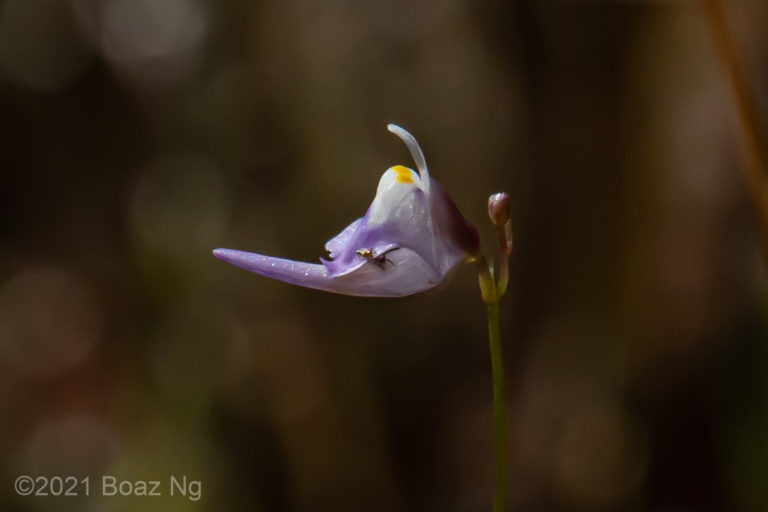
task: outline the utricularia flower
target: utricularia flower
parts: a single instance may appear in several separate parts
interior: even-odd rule
[[[380,179],[376,195],[364,216],[354,221],[324,246],[330,255],[317,264],[291,260],[231,249],[217,249],[212,252],[217,258],[250,271],[296,285],[348,295],[390,297],[407,296],[428,290],[440,284],[448,272],[462,261],[475,258],[479,252],[478,232],[461,214],[442,186],[430,177],[422,151],[415,138],[400,126],[390,124],[387,129],[405,141],[416,163],[418,172],[399,164],[386,170]]]

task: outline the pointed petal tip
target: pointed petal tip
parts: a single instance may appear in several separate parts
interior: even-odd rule
[[[234,249],[221,248],[217,248],[212,251],[213,256],[220,260],[224,261],[228,263],[232,263],[237,265],[236,261],[237,259],[236,257],[238,253],[240,254],[244,254],[243,251],[234,250]]]

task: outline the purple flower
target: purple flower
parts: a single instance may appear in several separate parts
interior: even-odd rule
[[[472,259],[479,253],[478,231],[465,220],[441,185],[430,177],[422,151],[414,137],[400,126],[389,124],[388,129],[406,143],[417,165],[419,172],[400,165],[389,168],[380,179],[375,198],[364,216],[354,221],[324,245],[330,256],[316,264],[285,259],[230,249],[217,249],[212,252],[217,258],[253,272],[289,283],[336,293],[359,296],[400,297],[426,291],[440,284],[448,272],[462,261]]]

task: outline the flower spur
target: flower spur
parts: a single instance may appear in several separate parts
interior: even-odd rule
[[[461,214],[442,186],[430,177],[422,150],[413,136],[399,125],[388,124],[389,131],[401,138],[408,147],[417,166],[418,172],[401,165],[392,166],[382,175],[373,201],[364,216],[354,221],[324,245],[330,256],[316,264],[286,259],[231,249],[216,249],[212,252],[217,258],[255,273],[297,285],[346,295],[388,297],[406,296],[426,291],[439,285],[452,268],[464,260],[473,259],[479,254],[478,232]]]

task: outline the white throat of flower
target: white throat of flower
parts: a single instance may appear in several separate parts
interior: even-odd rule
[[[419,173],[405,166],[397,165],[390,168],[383,174],[378,185],[376,195],[367,214],[367,220],[368,226],[378,225],[395,217],[411,217],[425,214],[424,207],[428,202],[423,199],[429,197],[430,180],[425,160],[423,153],[416,140],[409,132],[397,125],[389,124],[388,129],[406,143],[417,166]],[[423,194],[414,194],[418,190]]]

